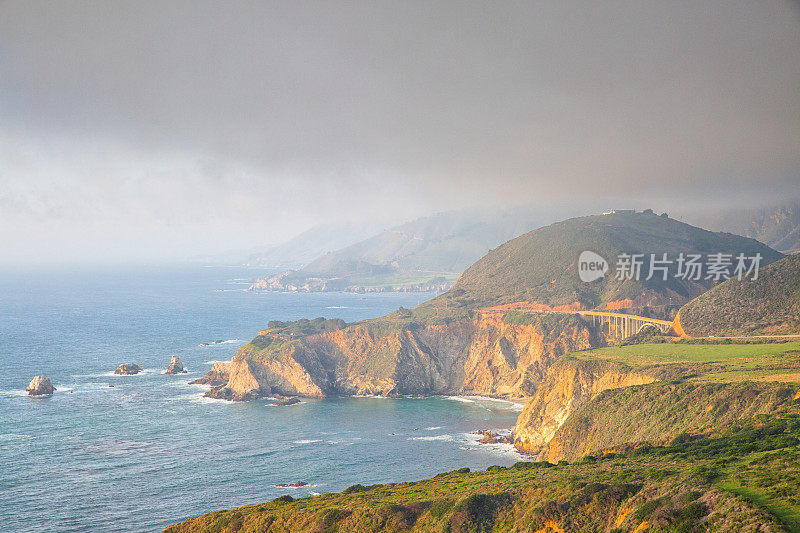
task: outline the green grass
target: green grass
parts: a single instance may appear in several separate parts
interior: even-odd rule
[[[800,507],[792,505],[780,500],[770,497],[763,492],[748,487],[744,487],[733,481],[727,481],[715,484],[718,488],[732,493],[764,509],[779,520],[791,533],[800,533]]]
[[[784,343],[754,344],[692,344],[670,343],[644,344],[592,349],[574,353],[571,355],[584,360],[605,360],[618,362],[634,367],[682,362],[693,362],[700,363],[709,362],[732,363],[740,365],[760,364],[766,362],[780,362],[784,358],[795,356],[800,349],[800,341],[793,341]]]
[[[765,381],[800,382],[800,368],[785,368],[781,369],[750,369],[716,372],[712,372],[692,378],[692,380],[698,382],[721,383],[745,381]]]
[[[635,370],[653,371],[656,367],[666,368],[689,364],[692,370],[686,373],[696,380],[717,382],[766,379],[777,374],[789,374],[800,373],[800,341],[768,343],[726,343],[698,344],[674,342],[641,344],[591,349],[573,353],[569,356],[586,361],[610,361],[623,364]]]
[[[690,439],[662,447],[638,448],[626,454],[583,460],[572,464],[518,463],[511,467],[491,467],[485,471],[454,470],[423,481],[364,486],[356,485],[343,492],[298,499],[282,497],[266,503],[211,513],[166,529],[171,533],[183,531],[204,532],[292,531],[387,532],[416,531],[456,532],[481,531],[533,531],[555,526],[566,531],[633,531],[646,520],[656,531],[753,531],[781,523],[791,531],[799,531],[797,499],[800,492],[800,423],[795,415],[765,422],[753,420],[718,437],[701,441]],[[755,434],[765,442],[754,449],[741,449],[742,441],[752,441]]]

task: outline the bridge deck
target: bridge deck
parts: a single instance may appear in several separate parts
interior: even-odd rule
[[[586,315],[627,319],[633,319],[665,326],[672,326],[672,321],[668,321],[656,319],[630,314],[609,312],[597,311],[578,311],[576,314]]]

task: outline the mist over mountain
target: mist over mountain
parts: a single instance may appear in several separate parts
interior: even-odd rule
[[[467,269],[450,291],[420,306],[418,311],[425,314],[443,310],[456,313],[478,308],[522,302],[547,306],[562,306],[573,309],[677,307],[709,289],[716,282],[704,273],[696,279],[680,277],[676,260],[679,254],[701,254],[704,258],[713,253],[744,254],[749,257],[761,253],[763,264],[769,264],[784,255],[755,240],[732,234],[708,231],[650,211],[641,212],[628,211],[574,218],[537,229],[509,241],[491,251]],[[666,280],[660,274],[648,279],[647,264],[642,266],[641,275],[621,278],[615,275],[615,265],[622,254],[642,254],[644,261],[654,254],[660,258],[666,253],[668,260]],[[588,250],[598,254],[608,262],[609,272],[596,281],[584,282],[578,276],[578,260],[581,253]]]
[[[462,271],[492,248],[531,229],[556,219],[559,212],[570,211],[564,208],[542,207],[529,204],[505,209],[476,208],[440,213],[410,221],[383,231],[353,244],[318,256],[297,271],[284,273],[256,284],[254,288],[277,290],[323,291],[330,290],[433,290],[448,287]],[[274,265],[298,249],[313,250],[318,242],[321,246],[330,245],[330,241],[314,231],[308,231],[286,244],[269,251]],[[257,256],[248,262],[267,265],[265,256]]]
[[[332,224],[316,226],[307,230],[284,242],[250,254],[245,261],[245,266],[257,266],[273,268],[283,268],[298,269],[302,268],[322,255],[348,246],[374,234],[376,229],[374,224]]]
[[[753,238],[777,250],[787,253],[800,251],[800,199],[779,204],[760,207],[716,209],[712,207],[706,210],[695,210],[684,218],[687,220],[716,231],[724,231]]]

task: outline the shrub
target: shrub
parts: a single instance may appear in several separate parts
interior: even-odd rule
[[[696,500],[702,496],[702,493],[698,491],[690,491],[683,495],[682,500],[685,502],[692,502]]]
[[[452,509],[455,503],[451,500],[441,500],[433,503],[429,510],[430,514],[435,518],[439,519]]]
[[[489,530],[500,508],[510,505],[512,501],[510,494],[506,493],[499,494],[472,494],[457,504],[450,522],[451,532],[456,533],[463,533],[475,531],[485,531]]]

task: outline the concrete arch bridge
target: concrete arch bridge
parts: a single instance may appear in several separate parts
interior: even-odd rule
[[[635,315],[620,313],[597,311],[579,311],[578,313],[583,319],[599,329],[604,334],[609,337],[613,337],[619,339],[624,339],[641,331],[646,328],[654,328],[661,334],[668,334],[673,333],[673,322]]]

